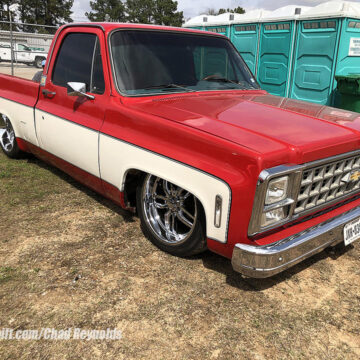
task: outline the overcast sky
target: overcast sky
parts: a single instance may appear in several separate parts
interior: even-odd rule
[[[270,10],[273,10],[283,6],[297,4],[295,5],[314,6],[330,0],[178,0],[178,9],[184,12],[185,19],[191,18],[200,14],[211,8],[217,9],[222,8],[234,8],[241,5],[247,11],[259,8]],[[87,0],[75,0],[72,10],[73,10],[73,17],[75,21],[86,21],[85,12],[90,10],[89,1]],[[357,2],[358,0],[352,0]]]

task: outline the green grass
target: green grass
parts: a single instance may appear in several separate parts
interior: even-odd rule
[[[360,300],[359,243],[334,260],[325,252],[272,279],[264,280],[245,279],[232,271],[230,261],[209,252],[191,259],[180,259],[161,252],[144,238],[139,228],[139,221],[61,172],[31,157],[18,160],[9,160],[0,152],[0,328],[5,327],[27,329],[80,327],[86,329],[119,328],[123,333],[123,339],[117,342],[85,341],[0,341],[0,359],[7,359],[227,359],[360,359]]]
[[[4,266],[6,267],[0,267],[0,284],[2,284],[12,279],[16,276],[16,269],[13,268],[8,266]]]

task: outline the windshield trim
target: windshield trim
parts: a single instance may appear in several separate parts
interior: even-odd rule
[[[243,59],[243,64],[247,69],[254,77],[255,83],[260,87],[257,89],[227,89],[205,90],[196,90],[192,92],[185,91],[166,91],[156,92],[148,94],[131,94],[125,93],[120,90],[114,68],[114,62],[112,53],[111,40],[112,36],[117,32],[122,31],[128,31],[159,32],[179,33],[184,34],[199,36],[205,36],[221,38],[230,43],[230,44],[237,53],[239,53],[233,43],[224,35],[215,33],[211,33],[185,32],[181,30],[173,30],[149,29],[145,29],[140,27],[138,28],[118,28],[111,30],[107,38],[108,53],[110,61],[110,69],[115,88],[119,95],[124,97],[135,98],[140,98],[144,97],[164,95],[179,94],[194,94],[206,92],[239,91],[257,91],[262,90],[257,81],[255,77],[252,73],[245,61]]]

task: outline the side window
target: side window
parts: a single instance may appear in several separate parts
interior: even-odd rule
[[[72,33],[67,35],[63,41],[59,50],[53,71],[52,80],[55,85],[66,87],[68,82],[80,82],[86,84],[86,90],[90,91],[90,86],[92,70],[92,63],[94,56],[95,45],[97,38],[96,34],[78,33]]]
[[[102,61],[100,48],[100,44],[98,39],[97,37],[94,50],[93,59],[93,65],[90,84],[91,84],[90,88],[90,92],[96,94],[103,94],[105,90],[105,85],[104,78]]]

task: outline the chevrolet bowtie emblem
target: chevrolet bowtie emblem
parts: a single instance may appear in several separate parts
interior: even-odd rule
[[[343,182],[347,183],[351,182],[355,182],[359,180],[360,178],[360,171],[356,170],[353,171],[345,175],[341,180]]]

